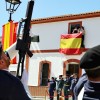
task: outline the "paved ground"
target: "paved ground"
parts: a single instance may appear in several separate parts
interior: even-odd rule
[[[46,97],[33,97],[33,99],[31,100],[50,100],[49,97],[44,98]],[[55,100],[57,100],[56,96],[54,99]],[[71,96],[69,100],[72,100]]]
[[[50,100],[49,97],[33,97],[33,99],[31,100]],[[82,100],[83,94],[84,92],[84,88],[83,88],[78,97],[78,100]],[[72,100],[72,97],[70,97],[69,100]],[[54,99],[55,100],[57,100],[56,96]],[[64,100],[64,99],[63,98],[63,100]]]

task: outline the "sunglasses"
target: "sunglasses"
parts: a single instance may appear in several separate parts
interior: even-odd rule
[[[5,51],[6,56],[10,59],[10,57],[7,51]]]

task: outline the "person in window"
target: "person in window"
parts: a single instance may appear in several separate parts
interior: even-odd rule
[[[49,92],[50,100],[54,100],[54,93],[56,86],[55,78],[53,77],[52,76],[51,80],[48,80],[49,86],[48,85],[49,89]]]
[[[81,47],[85,48],[83,47],[85,47],[84,43],[84,39],[85,31],[83,26],[80,26],[78,29],[78,33],[82,33],[82,40]]]
[[[79,28],[75,27],[72,32],[72,34],[77,33],[78,33],[78,29]]]
[[[31,100],[28,96],[25,90],[23,85],[19,79],[11,74],[10,73],[9,71],[8,73],[8,69],[10,64],[10,60],[8,56],[1,50],[0,53],[0,100]]]

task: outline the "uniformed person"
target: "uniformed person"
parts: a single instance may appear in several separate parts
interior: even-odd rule
[[[56,86],[55,78],[53,77],[52,76],[51,80],[47,81],[49,82],[49,92],[50,100],[54,100],[54,93]]]
[[[70,90],[72,93],[72,100],[75,100],[74,93],[73,92],[76,85],[78,81],[78,78],[77,73],[74,73],[73,76],[73,78],[71,82]]]
[[[28,96],[25,90],[23,85],[19,79],[14,76],[8,71],[10,63],[10,60],[8,55],[6,55],[1,49],[0,54],[0,100],[31,100]]]
[[[59,100],[59,96],[61,96],[64,83],[64,81],[62,75],[59,75],[59,80],[57,80],[57,100]]]
[[[79,79],[77,83],[74,88],[73,93],[74,91],[74,100],[78,100],[78,97],[80,92],[84,86],[84,84],[85,84],[87,80],[87,76],[85,72]],[[81,97],[82,97],[82,96],[81,95]],[[80,100],[81,100],[81,99],[80,98]]]
[[[68,98],[70,86],[71,82],[70,75],[68,72],[66,72],[66,76],[64,80],[64,96],[65,100],[68,100],[69,96]]]
[[[88,50],[83,56],[80,61],[80,68],[85,69],[86,74],[87,74],[88,79],[84,85],[84,92],[83,99],[81,100],[100,100],[100,45],[96,46]]]

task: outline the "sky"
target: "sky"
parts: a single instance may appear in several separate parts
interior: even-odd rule
[[[89,12],[100,11],[100,0],[33,0],[35,1],[32,15],[32,19],[44,18],[56,16],[59,16],[71,14],[77,14]],[[17,11],[12,14],[12,19],[14,22],[18,22],[22,19],[20,18],[25,18],[26,11],[28,2],[30,1],[28,0],[20,0],[21,2],[20,6],[18,7]],[[2,25],[6,24],[8,22],[9,18],[9,14],[6,10],[6,5],[5,0],[0,0],[0,18],[1,16],[0,25],[0,36],[2,36]]]

